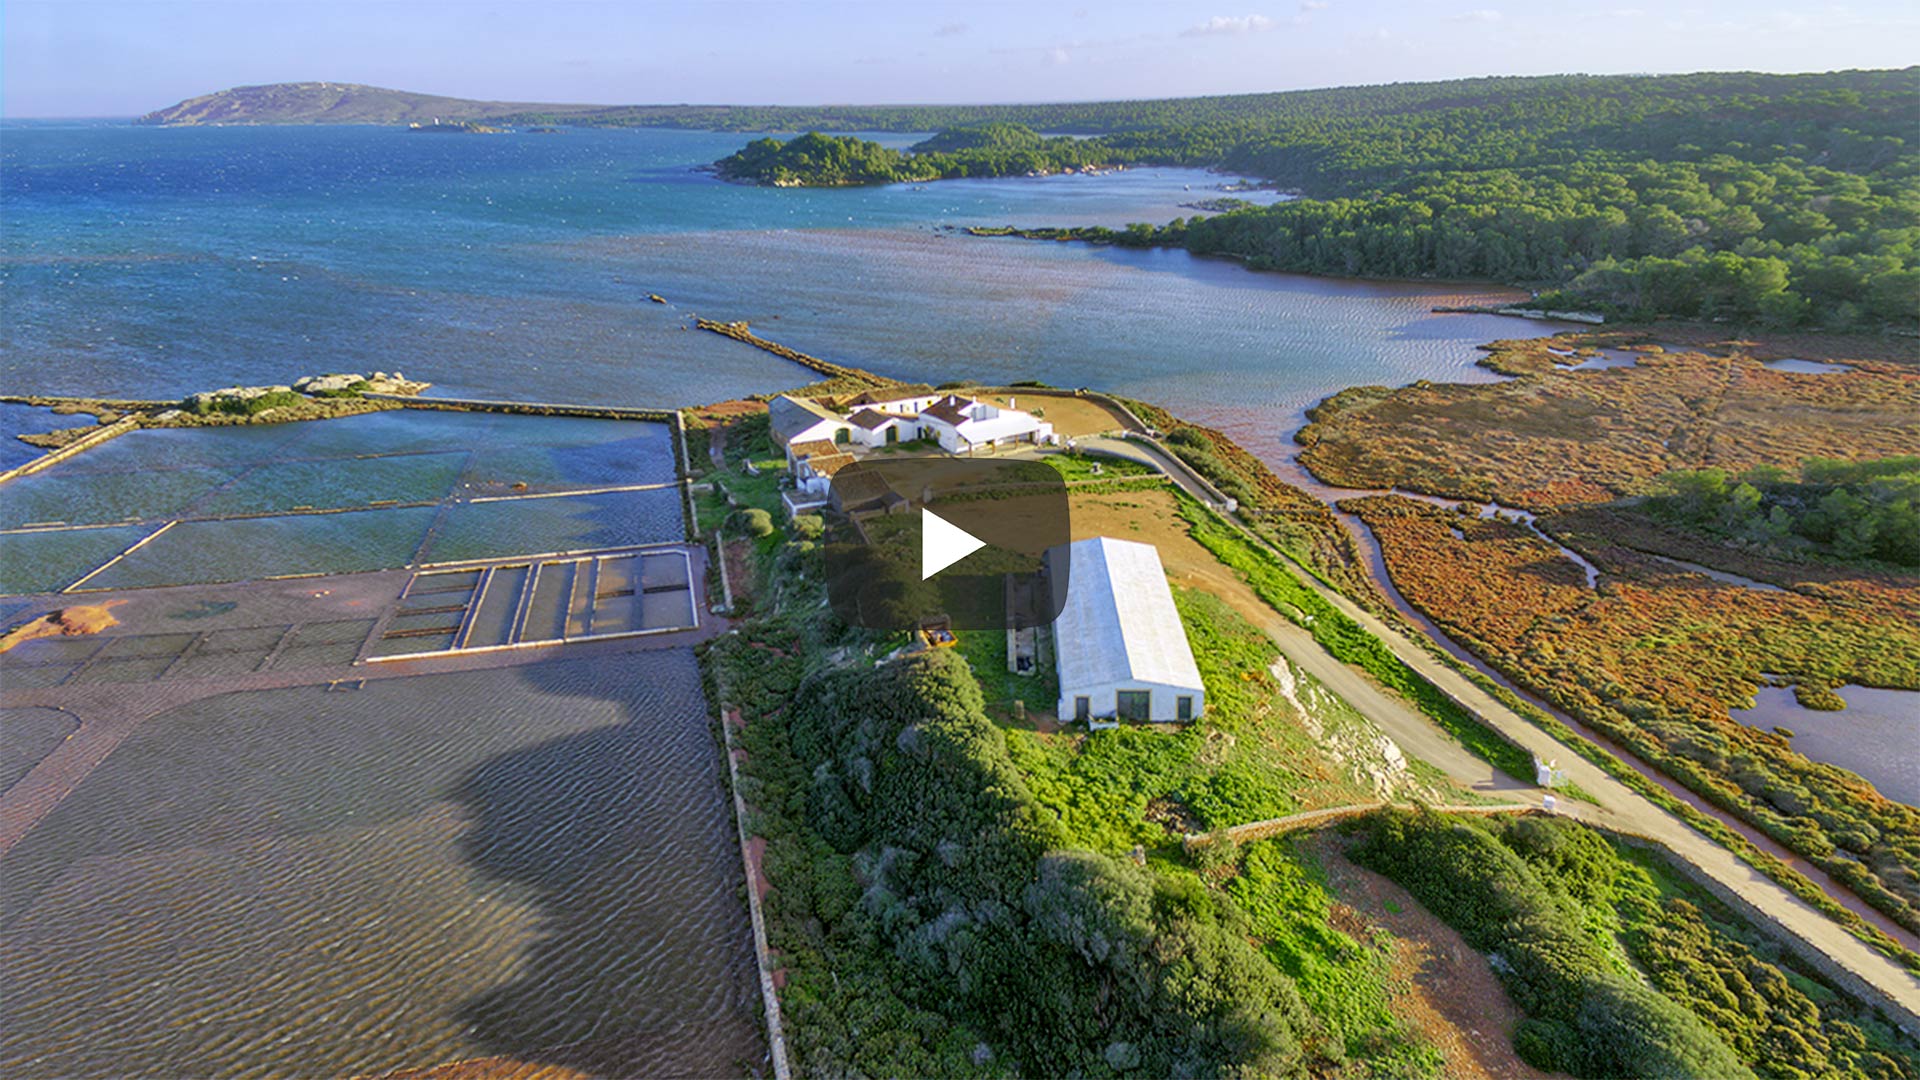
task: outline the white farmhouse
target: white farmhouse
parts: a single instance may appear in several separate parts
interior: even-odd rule
[[[919,438],[919,426],[915,416],[883,412],[873,407],[863,407],[847,417],[852,442],[856,445],[870,448],[910,441]]]
[[[840,416],[811,400],[783,394],[772,399],[768,406],[771,433],[776,443],[788,450],[789,467],[797,461],[791,449],[795,444],[816,441],[845,444],[850,441],[850,426]]]
[[[1052,425],[1030,414],[1011,407],[1004,408],[976,399],[947,395],[921,411],[918,418],[923,436],[934,437],[946,451],[957,454],[1024,443],[1046,444],[1054,441]]]
[[[1113,726],[1120,721],[1185,722],[1198,718],[1204,710],[1204,688],[1155,546],[1102,536],[1068,544],[1067,594],[1053,627],[1060,691],[1058,717],[1087,721],[1092,728]]]

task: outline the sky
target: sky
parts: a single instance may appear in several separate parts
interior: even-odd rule
[[[994,2],[823,0],[682,2],[334,0],[3,0],[0,4],[0,114],[9,117],[130,116],[230,86],[289,81],[341,81],[488,100],[605,103],[927,103],[1091,100],[1250,92],[1503,74],[1671,72],[1710,70],[1814,71],[1920,63],[1920,5],[1908,0],[1843,4],[1721,0],[1702,3],[1510,0],[1089,0]]]

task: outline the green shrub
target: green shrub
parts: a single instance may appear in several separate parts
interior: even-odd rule
[[[728,519],[728,526],[756,538],[763,538],[771,535],[774,530],[772,516],[767,510],[756,507],[746,507],[734,512]]]
[[[1563,1028],[1529,1027],[1526,1052],[1576,1075],[1634,1077],[1753,1076],[1727,1044],[1687,1009],[1621,974],[1568,906],[1561,905],[1525,860],[1482,827],[1423,811],[1383,813],[1372,818],[1366,838],[1355,850],[1356,859],[1398,881],[1476,948],[1489,953],[1510,995],[1528,1016]]]
[[[850,854],[865,888],[858,906],[922,990],[922,1000],[985,1032],[1018,1062],[1018,1071],[1054,1076],[1110,1070],[1109,1051],[1151,1075],[1229,1071],[1287,1075],[1301,1070],[1319,1039],[1317,1024],[1287,981],[1247,943],[1243,918],[1190,877],[1170,880],[1109,856],[1069,848],[1059,819],[1035,802],[1008,753],[1005,735],[983,713],[980,691],[962,658],[940,650],[873,669],[825,671],[801,685],[787,711],[792,751],[807,779],[807,821],[836,848]]]

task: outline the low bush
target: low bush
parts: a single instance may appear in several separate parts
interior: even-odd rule
[[[728,523],[731,528],[744,532],[755,538],[763,538],[771,535],[774,530],[772,516],[767,510],[756,507],[747,507],[736,511],[729,517]]]
[[[1021,1071],[1050,1075],[1110,1073],[1117,1059],[1152,1075],[1230,1071],[1290,1076],[1306,1071],[1321,1035],[1289,982],[1247,945],[1243,915],[1190,878],[1159,876],[1103,854],[1070,849],[1057,817],[1036,803],[1007,753],[1005,735],[984,716],[979,689],[960,656],[934,651],[868,671],[834,671],[813,677],[792,698],[789,729],[794,756],[809,777],[807,820],[834,849],[850,855],[865,886],[859,906],[920,989],[921,1004],[955,1015],[1013,1054]]]

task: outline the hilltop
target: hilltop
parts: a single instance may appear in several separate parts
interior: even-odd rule
[[[222,124],[276,125],[281,124],[383,124],[442,121],[469,121],[512,113],[537,112],[548,115],[561,115],[600,108],[595,106],[482,101],[402,91],[358,84],[331,82],[299,82],[236,87],[192,98],[138,117],[135,123],[159,126],[188,126]]]

